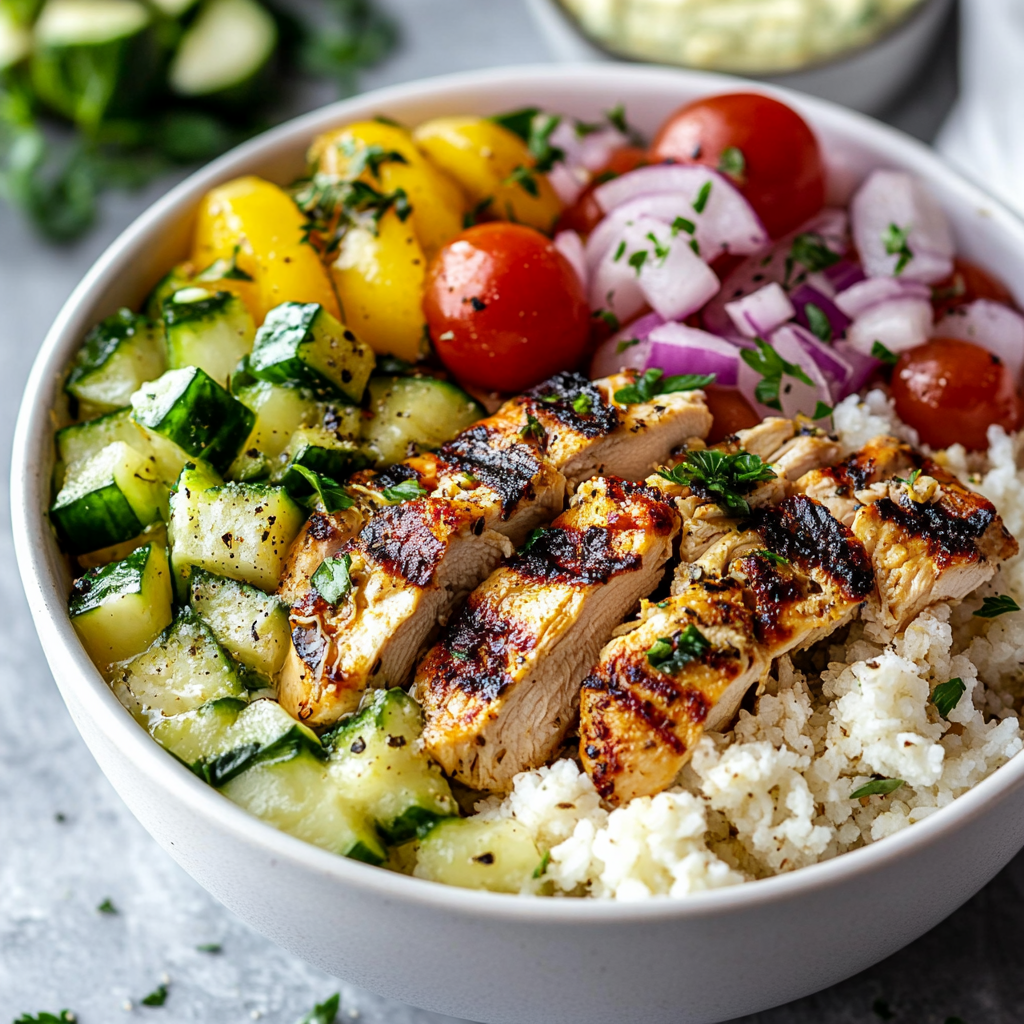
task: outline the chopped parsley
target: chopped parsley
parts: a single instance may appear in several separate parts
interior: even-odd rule
[[[904,780],[892,778],[876,778],[859,787],[850,794],[850,799],[858,799],[874,795],[888,795],[904,785]]]
[[[985,597],[981,608],[973,613],[975,617],[994,618],[1006,613],[1020,611],[1020,607],[1014,599],[1007,595]]]
[[[607,309],[601,309],[594,312],[592,315],[595,319],[601,319],[613,332],[619,330],[620,323],[615,313]]]
[[[811,302],[807,302],[804,306],[804,314],[807,320],[810,331],[821,341],[828,343],[832,341],[833,333],[831,322],[821,307]]]
[[[386,150],[378,144],[362,146],[352,138],[341,141],[339,148],[350,161],[346,171],[346,178],[355,179],[368,170],[375,180],[380,181],[380,167],[386,163],[396,163],[407,165],[408,161],[399,151]]]
[[[540,862],[532,874],[533,879],[539,879],[546,873],[551,857],[550,851],[546,851],[543,856]]]
[[[911,491],[922,472],[919,468],[912,471],[908,479],[897,476],[893,477],[894,481],[906,485]]]
[[[13,1024],[74,1024],[77,1019],[74,1013],[68,1010],[64,1009],[57,1015],[46,1012],[42,1012],[35,1016],[25,1013],[14,1021]]]
[[[745,183],[746,163],[744,153],[737,147],[731,146],[724,149],[720,155],[717,170],[723,174],[733,179],[734,183],[741,184]]]
[[[565,154],[563,150],[550,144],[551,135],[561,122],[561,116],[549,114],[541,114],[532,119],[529,135],[527,141],[528,149],[535,159],[535,169],[540,172],[546,172],[551,170],[555,163],[564,160]]]
[[[214,282],[222,280],[233,280],[252,281],[254,277],[238,267],[237,260],[241,245],[237,243],[234,247],[230,258],[219,258],[195,276],[194,281],[201,282]]]
[[[144,997],[140,1001],[143,1006],[159,1007],[164,1005],[166,1001],[168,993],[168,986],[165,984],[160,984],[156,989]]]
[[[592,410],[592,401],[591,396],[585,393],[581,393],[573,400],[573,408],[575,412],[581,415],[588,415]]]
[[[519,437],[525,439],[532,436],[539,441],[543,441],[547,439],[546,430],[537,418],[532,413],[527,413],[527,422],[518,432]]]
[[[777,477],[773,469],[756,455],[743,451],[731,454],[715,449],[704,449],[689,452],[684,460],[669,469],[660,469],[657,474],[670,481],[687,487],[712,500],[733,515],[742,516],[749,514],[750,508],[743,496],[754,488],[756,484]]]
[[[670,247],[663,245],[652,232],[648,232],[646,236],[652,243],[655,255],[659,262],[664,262],[670,252]]]
[[[659,395],[693,390],[705,387],[713,382],[716,374],[699,375],[693,374],[665,377],[662,369],[652,368],[645,371],[632,384],[617,390],[614,394],[614,400],[622,404],[635,404],[643,402],[649,402]]]
[[[640,344],[640,339],[633,338],[631,339],[626,339],[618,342],[616,346],[616,354],[621,354],[628,349]]]
[[[878,340],[877,340],[873,342],[870,355],[884,364],[891,366],[895,366],[899,359],[898,355],[890,350]]]
[[[99,913],[108,914],[110,915],[117,914],[117,910],[111,899],[106,898],[96,908]]]
[[[781,411],[782,407],[779,395],[783,376],[790,376],[808,385],[812,385],[812,381],[801,367],[785,360],[766,342],[760,338],[754,338],[757,351],[745,349],[740,352],[741,358],[754,370],[763,376],[756,386],[754,393],[758,402],[770,408]]]
[[[966,690],[966,686],[961,678],[957,677],[936,686],[931,694],[931,701],[943,719],[947,719],[949,714],[957,705]]]
[[[218,943],[205,943],[195,946],[196,951],[209,954],[218,954],[222,952],[222,946]]]
[[[619,244],[613,256],[613,262],[618,262],[626,252],[626,243],[623,239]]]
[[[913,253],[908,244],[909,228],[900,228],[892,222],[883,234],[882,238],[886,253],[898,257],[894,270],[894,275],[898,277],[914,257]]]
[[[830,249],[821,235],[815,232],[806,232],[798,235],[794,238],[790,252],[790,257],[794,262],[798,263],[812,273],[821,271],[839,262],[841,257]]]
[[[336,993],[320,1004],[315,1005],[311,1011],[301,1018],[298,1024],[335,1024],[340,1006],[340,993]]]
[[[534,119],[540,112],[539,108],[533,107],[527,107],[492,116],[490,120],[516,135],[525,142],[529,139]]]
[[[330,605],[336,605],[349,595],[352,589],[352,583],[350,574],[351,556],[346,553],[325,558],[310,578],[310,583],[314,590]]]
[[[331,478],[315,472],[303,466],[293,464],[290,469],[300,475],[312,488],[314,493],[306,500],[306,504],[312,506],[319,502],[329,514],[350,508],[354,503],[353,499],[347,494],[339,483]]]
[[[648,256],[647,250],[640,250],[631,254],[627,261],[629,266],[633,267],[638,277]]]
[[[429,492],[415,479],[407,479],[391,487],[385,488],[382,493],[385,500],[392,503],[399,503],[424,496]]]
[[[619,132],[628,137],[633,144],[643,146],[645,141],[641,133],[634,128],[628,123],[624,105],[620,104],[605,112],[605,117],[608,123]]]
[[[535,198],[539,197],[539,186],[532,170],[522,165],[518,165],[504,181],[503,184],[508,185],[517,185],[523,189],[526,193]]]
[[[382,192],[365,182],[357,180],[339,180],[329,175],[317,173],[310,178],[300,182],[292,192],[292,197],[306,221],[303,230],[303,241],[311,244],[315,242],[327,254],[336,252],[348,230],[355,226],[365,227],[376,235],[380,219],[392,208],[403,223],[413,211],[404,188],[398,188],[391,192]]]
[[[752,552],[756,556],[761,557],[769,561],[778,566],[789,565],[790,561],[786,557],[779,554],[768,549],[762,549]]]
[[[543,527],[539,527],[532,530],[522,548],[520,552],[526,552],[530,551],[542,536],[547,532],[547,528]]]
[[[484,198],[463,215],[463,219],[462,224],[463,228],[468,228],[477,224],[479,220],[487,211],[493,201],[493,196],[489,196]]]
[[[811,418],[814,420],[822,419],[833,416],[834,408],[819,400],[816,404],[816,406]]]
[[[703,213],[709,199],[712,189],[713,182],[709,179],[701,187],[696,198],[692,204],[694,211],[699,214]]]
[[[673,236],[677,235],[681,231],[691,235],[694,234],[696,226],[693,221],[678,215],[672,223],[671,228]]]
[[[710,648],[711,644],[695,625],[689,624],[682,630],[669,637],[660,638],[647,650],[646,655],[649,664],[660,672],[669,675],[674,675],[680,671],[689,663],[702,657]]]

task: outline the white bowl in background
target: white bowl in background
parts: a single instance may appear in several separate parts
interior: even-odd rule
[[[922,0],[921,4],[872,42],[792,71],[757,75],[758,80],[771,85],[795,89],[866,113],[878,113],[902,93],[932,51],[954,0]],[[631,62],[628,57],[612,53],[588,37],[558,0],[527,0],[529,8],[556,58],[568,62]]]
[[[194,208],[206,189],[242,173],[255,173],[285,183],[302,171],[304,149],[318,131],[383,112],[411,123],[442,113],[485,113],[534,104],[590,119],[621,101],[638,127],[650,133],[673,108],[698,96],[737,88],[737,80],[709,74],[628,65],[506,69],[457,75],[381,90],[322,109],[254,139],[193,175],[148,210],[111,245],[70,297],[41,348],[28,381],[16,429],[12,470],[13,531],[20,571],[44,652],[75,723],[107,777],[135,815],[179,864],[237,915],[288,950],[329,972],[382,994],[456,1016],[505,1024],[703,1024],[765,1009],[837,982],[886,957],[942,920],[988,882],[1024,844],[1024,757],[1016,758],[952,804],[891,838],[794,873],[680,899],[629,903],[517,897],[456,889],[394,874],[330,854],[277,831],[233,805],[159,747],[122,708],[86,655],[65,613],[70,578],[46,518],[53,455],[51,415],[68,362],[89,326],[123,304],[137,304],[168,267],[186,252]],[[801,111],[818,131],[831,170],[833,194],[842,197],[866,171],[883,164],[919,174],[949,214],[962,255],[998,271],[1019,299],[1024,299],[1024,223],[941,163],[933,153],[900,133],[843,109],[778,90],[770,90]]]

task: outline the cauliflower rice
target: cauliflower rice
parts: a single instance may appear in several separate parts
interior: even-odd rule
[[[828,859],[893,834],[944,807],[1016,755],[1024,745],[1018,714],[1024,692],[1024,615],[1010,614],[991,619],[973,617],[986,595],[1008,594],[1024,607],[1024,553],[1003,564],[994,579],[956,607],[943,603],[925,611],[890,645],[877,641],[870,621],[854,621],[842,641],[778,661],[752,713],[742,709],[730,733],[704,735],[674,788],[653,797],[638,798],[611,812],[604,809],[589,778],[571,758],[519,775],[507,798],[491,798],[475,805],[480,817],[516,819],[550,855],[539,886],[555,894],[633,900],[661,895],[678,896],[778,874]],[[1014,536],[1024,536],[1024,471],[1018,468],[1024,432],[1011,437],[993,425],[987,461],[978,462],[957,445],[939,459],[992,501]],[[847,454],[881,433],[894,433],[916,444],[914,433],[898,421],[884,392],[874,391],[863,398],[852,396],[836,407],[834,421]],[[942,720],[929,698],[934,687],[956,676],[967,685],[956,707]],[[893,794],[851,799],[850,793],[877,775],[905,781]]]

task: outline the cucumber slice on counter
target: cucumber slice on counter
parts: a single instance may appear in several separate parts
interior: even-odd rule
[[[486,414],[482,406],[462,389],[451,383],[428,377],[374,377],[369,383],[369,409],[373,416],[363,420],[362,437],[376,455],[378,464],[395,463],[420,451],[435,449]]]
[[[311,485],[294,467],[302,467],[337,481],[345,480],[348,475],[369,465],[370,460],[362,449],[352,441],[338,439],[334,433],[321,428],[301,429],[294,434],[285,453],[286,463],[273,475],[292,495],[303,496],[313,493]]]
[[[190,577],[190,602],[193,608],[210,627],[218,641],[241,663],[269,681],[275,680],[283,665],[291,643],[291,630],[286,607],[279,599],[245,583],[213,575],[201,570],[194,570]]]
[[[298,384],[316,388],[335,388],[354,402],[360,401],[375,364],[372,349],[318,304],[287,302],[272,309],[257,334],[254,348],[249,360],[249,372],[258,379],[275,383]]]
[[[382,837],[391,844],[401,843],[428,829],[440,820],[459,813],[448,783],[437,765],[416,745],[422,731],[423,718],[421,708],[405,691],[397,689],[375,691],[367,697],[358,713],[334,728],[323,737],[324,745],[331,750],[329,762],[331,772],[348,801],[358,806],[375,822]]]
[[[262,74],[271,62],[277,42],[277,27],[274,19],[256,0],[208,0],[182,38],[169,70],[169,83],[172,90],[183,97],[216,97],[237,102],[242,100],[259,85]]]
[[[151,461],[121,440],[103,447],[96,455],[72,467],[67,479],[50,509],[51,519],[66,550],[76,555],[111,546],[138,536],[146,526],[159,518],[166,498],[166,489],[159,480]]]
[[[255,327],[251,314],[242,300],[230,292],[211,292],[203,288],[190,286],[175,292],[163,303],[162,311],[166,342],[168,367],[172,369],[193,366],[200,368],[216,381],[226,387],[239,361],[251,351],[255,335]]]
[[[182,263],[173,267],[154,287],[147,298],[144,307],[145,315],[155,322],[162,322],[163,314],[162,309],[164,304],[174,293],[191,285],[193,266],[189,263]]]
[[[91,658],[98,665],[104,666],[131,658],[146,650],[172,620],[172,593],[170,572],[166,550],[152,543],[138,549],[124,559],[90,571],[74,582],[69,603],[71,621]]]
[[[156,726],[161,719],[192,711],[211,701],[226,697],[245,698],[246,692],[236,664],[216,640],[209,628],[190,608],[186,608],[147,650],[123,665],[113,684],[116,695],[139,721],[148,726]]]
[[[148,429],[174,443],[190,456],[206,461],[219,470],[223,470],[232,462],[248,436],[255,421],[255,415],[200,368],[192,366],[168,371],[159,378],[144,385],[131,398],[134,420]]]
[[[76,356],[64,389],[82,404],[92,415],[113,411],[128,405],[132,394],[145,383],[163,373],[165,364],[161,326],[145,317],[124,309],[105,319],[90,330]]]

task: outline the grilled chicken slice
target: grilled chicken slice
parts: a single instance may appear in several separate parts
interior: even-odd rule
[[[747,690],[767,674],[770,662],[754,637],[753,615],[746,605],[744,586],[734,579],[698,581],[659,605],[645,603],[636,629],[611,641],[602,651],[599,662],[582,684],[580,699],[580,756],[600,795],[614,805],[670,787],[690,756],[703,731],[729,719]]]
[[[425,710],[424,740],[428,751],[447,773],[476,790],[505,791],[516,774],[544,763],[556,752],[575,716],[580,683],[616,626],[640,598],[656,588],[671,552],[680,521],[670,502],[649,486],[600,477],[580,487],[568,510],[474,591],[418,669],[413,692]]]

